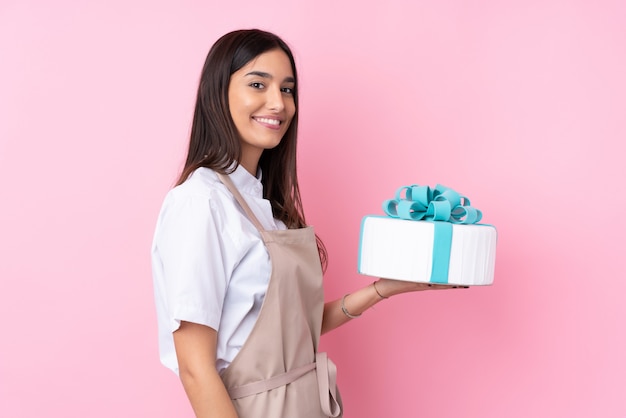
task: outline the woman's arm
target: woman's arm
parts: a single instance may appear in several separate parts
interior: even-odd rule
[[[173,334],[181,381],[197,418],[217,417],[222,418],[237,418],[237,413],[222,381],[216,369],[216,355],[217,333],[214,329],[206,326],[183,321],[178,329]]]
[[[431,284],[410,282],[387,279],[380,279],[375,282],[346,296],[344,302],[345,309],[353,316],[357,316],[384,299],[398,294],[416,291],[456,288],[457,286]],[[341,305],[343,299],[338,299],[325,304],[324,309],[322,327],[322,334],[332,330],[348,322],[350,319],[343,311]]]

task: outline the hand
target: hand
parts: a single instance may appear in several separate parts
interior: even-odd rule
[[[431,290],[438,290],[462,288],[468,288],[468,286],[422,283],[418,283],[398,280],[381,278],[376,283],[376,287],[380,294],[388,297],[399,294],[418,291]]]

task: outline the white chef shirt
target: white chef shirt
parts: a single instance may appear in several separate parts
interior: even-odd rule
[[[152,266],[158,325],[160,359],[163,364],[178,374],[178,366],[172,334],[185,321],[205,325],[217,330],[217,368],[220,372],[228,366],[245,342],[256,321],[265,295],[271,272],[271,265],[268,253],[259,233],[226,187],[218,179],[215,172],[206,168],[199,168],[182,184],[169,191],[165,198],[158,218],[152,246]],[[270,202],[262,197],[262,182],[240,166],[229,176],[263,226],[266,230],[287,229],[283,223],[273,218]]]

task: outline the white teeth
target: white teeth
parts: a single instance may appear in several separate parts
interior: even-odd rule
[[[280,121],[275,119],[263,118],[256,118],[256,120],[262,123],[265,123],[273,125],[279,125],[280,123]]]

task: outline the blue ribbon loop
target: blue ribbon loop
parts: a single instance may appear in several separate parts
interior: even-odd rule
[[[472,207],[468,198],[445,186],[438,185],[433,189],[428,186],[411,185],[402,187],[397,190],[395,198],[383,201],[383,209],[387,215],[391,217],[418,221],[422,220],[429,221],[441,221],[456,224],[476,224],[482,219],[482,211]]]
[[[397,190],[395,198],[383,202],[383,209],[389,217],[418,221],[430,221],[434,223],[435,229],[433,248],[433,259],[430,282],[444,284],[448,283],[448,277],[453,228],[451,224],[476,224],[482,219],[482,211],[472,207],[468,198],[445,186],[438,185],[433,189],[427,186],[412,185],[402,187]]]

